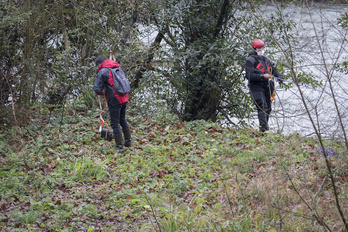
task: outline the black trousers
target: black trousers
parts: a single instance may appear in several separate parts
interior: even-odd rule
[[[126,120],[126,113],[127,103],[124,103],[120,104],[116,97],[114,97],[114,96],[110,98],[108,102],[109,108],[110,120],[110,124],[113,130],[114,134],[114,135],[121,134],[122,132],[120,126],[121,126],[123,130],[127,129],[129,126]]]
[[[256,106],[257,110],[258,117],[260,130],[261,132],[268,131],[269,127],[268,123],[270,114],[272,110],[271,99],[270,101],[271,93],[271,92],[269,88],[259,88],[256,90],[251,91],[255,106]]]

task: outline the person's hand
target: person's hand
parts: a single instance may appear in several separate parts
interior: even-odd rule
[[[264,74],[264,79],[271,79],[273,76],[272,75],[267,73],[268,74]]]

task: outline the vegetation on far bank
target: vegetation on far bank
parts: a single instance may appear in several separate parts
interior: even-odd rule
[[[223,128],[218,124],[204,121],[180,122],[176,116],[163,113],[149,117],[131,113],[128,118],[133,134],[134,145],[123,153],[114,153],[114,142],[100,140],[98,132],[99,120],[97,111],[81,112],[68,109],[62,121],[59,114],[33,122],[24,127],[14,127],[1,131],[0,144],[0,231],[7,231],[325,231],[328,227],[333,231],[345,231],[337,210],[322,152],[315,138],[305,137],[295,133],[290,135],[274,134],[262,135],[252,128]],[[325,141],[339,194],[340,205],[348,216],[347,159],[343,146],[334,141]]]

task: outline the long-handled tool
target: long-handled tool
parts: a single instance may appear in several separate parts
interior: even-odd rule
[[[99,115],[101,122],[101,124],[99,128],[99,129],[100,134],[103,130],[104,120],[102,116],[103,110],[102,112],[102,107],[100,97],[100,95],[98,95],[100,108],[100,115]]]

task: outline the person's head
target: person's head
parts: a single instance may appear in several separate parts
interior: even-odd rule
[[[265,45],[265,44],[262,40],[258,39],[257,39],[253,41],[252,46],[255,51],[258,55],[262,55],[263,53],[263,49]]]
[[[101,55],[97,57],[95,61],[96,66],[98,66],[102,64],[106,59],[107,61],[107,57],[105,55]]]

